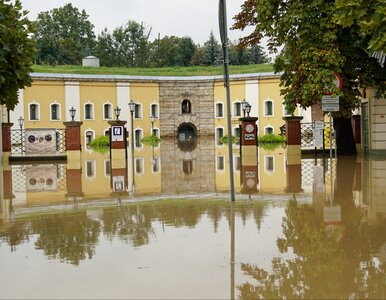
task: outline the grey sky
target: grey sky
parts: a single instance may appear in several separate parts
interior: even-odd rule
[[[61,7],[70,2],[80,10],[84,9],[89,16],[89,20],[95,25],[94,31],[97,36],[105,26],[110,32],[117,27],[126,24],[130,19],[144,24],[148,29],[152,28],[150,40],[155,39],[160,32],[161,37],[173,35],[180,37],[186,36],[190,36],[195,43],[203,44],[208,38],[212,29],[217,39],[220,40],[219,36],[218,21],[218,0],[106,0],[44,0],[21,0],[24,9],[30,11],[29,15],[29,20],[35,20],[39,12],[52,10],[54,8]],[[244,0],[227,0],[228,28],[233,22],[232,17],[240,11]],[[229,38],[233,41],[246,34],[239,31],[228,31]]]

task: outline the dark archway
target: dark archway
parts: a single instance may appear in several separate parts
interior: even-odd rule
[[[194,150],[197,144],[197,132],[196,128],[193,124],[189,123],[183,123],[178,127],[177,132],[177,139],[178,147],[183,151],[190,151]]]

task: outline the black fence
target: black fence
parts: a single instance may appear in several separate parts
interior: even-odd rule
[[[26,150],[27,134],[25,129],[12,129],[11,132],[11,155],[14,156],[25,156],[26,154]],[[55,129],[55,138],[54,136],[56,143],[56,155],[62,155],[66,153],[65,138],[65,129]]]
[[[314,138],[313,131],[314,125],[311,121],[310,123],[301,123],[301,148],[304,149],[315,149],[314,142]],[[332,133],[331,145],[334,150],[335,148],[335,133],[333,127],[329,122],[325,122],[324,124],[323,137],[324,135],[323,144],[323,149],[329,149],[330,147],[330,129],[332,130],[331,135]]]

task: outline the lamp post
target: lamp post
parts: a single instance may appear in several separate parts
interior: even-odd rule
[[[21,150],[21,154],[23,151],[23,128],[24,120],[20,115],[20,118],[18,119],[20,130],[20,138]]]
[[[243,101],[241,103],[243,113],[243,117],[245,117],[245,112],[246,114],[247,105],[249,104],[244,98]]]
[[[119,118],[121,110],[118,106],[114,109],[117,120],[119,120]]]
[[[76,111],[77,110],[73,107],[70,108],[72,109],[69,109],[70,114],[71,118],[72,123],[74,120],[75,115]]]
[[[136,105],[131,99],[129,103],[129,108],[131,115],[131,147],[132,165],[132,193],[136,192],[135,191],[135,183],[134,164],[134,135],[133,122],[133,118]]]

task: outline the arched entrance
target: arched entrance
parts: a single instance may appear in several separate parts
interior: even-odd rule
[[[189,123],[183,123],[178,127],[177,132],[177,143],[179,148],[183,151],[191,151],[195,149],[197,142],[197,130],[195,126],[193,124]]]

